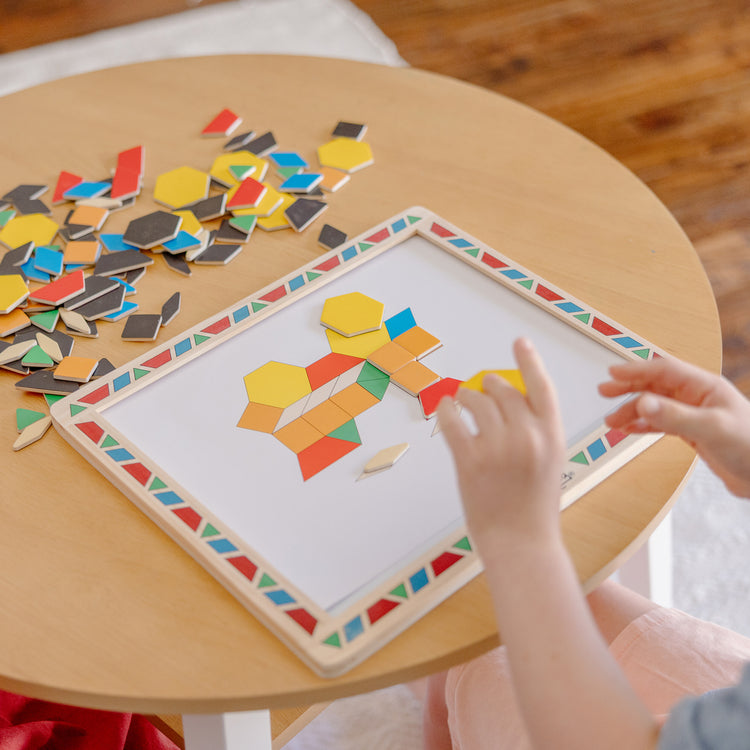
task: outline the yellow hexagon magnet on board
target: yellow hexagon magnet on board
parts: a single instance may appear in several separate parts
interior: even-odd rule
[[[27,298],[30,292],[22,276],[13,273],[12,275],[0,276],[0,314],[6,314],[13,310]]]
[[[326,327],[344,336],[350,337],[377,330],[382,326],[384,308],[384,304],[358,291],[326,299],[321,315],[321,324]]]
[[[520,370],[516,369],[507,369],[505,370],[485,370],[481,371],[462,383],[460,387],[468,388],[483,393],[482,384],[485,376],[490,373],[494,373],[502,378],[512,386],[525,395],[526,389]]]
[[[318,148],[318,158],[321,166],[335,168],[348,173],[352,173],[372,164],[374,160],[371,148],[367,143],[347,138],[336,138]]]
[[[358,357],[365,359],[371,354],[382,346],[390,341],[386,327],[382,326],[379,330],[348,337],[340,334],[330,329],[326,329],[326,335],[332,352]]]
[[[310,393],[311,389],[305,368],[293,365],[271,361],[245,376],[244,381],[249,400],[254,402],[284,409]]]
[[[7,222],[0,232],[0,241],[12,250],[32,241],[37,246],[42,246],[50,244],[58,231],[58,224],[44,214],[29,214],[16,217]]]
[[[183,166],[161,174],[156,179],[153,196],[155,201],[172,208],[178,208],[205,199],[208,195],[210,180],[210,176],[206,173],[189,166]]]

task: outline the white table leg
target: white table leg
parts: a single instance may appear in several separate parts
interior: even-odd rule
[[[617,578],[621,584],[645,596],[659,605],[667,607],[673,606],[673,566],[672,543],[672,516],[671,511],[661,523],[643,546],[618,572]]]
[[[183,715],[183,727],[186,750],[272,750],[271,735],[270,714],[268,710],[253,711],[218,714],[203,714]]]

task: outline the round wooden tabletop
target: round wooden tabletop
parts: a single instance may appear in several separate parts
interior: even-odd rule
[[[717,310],[707,278],[686,236],[662,204],[634,175],[595,145],[542,114],[484,90],[423,71],[313,58],[270,56],[221,56],[150,62],[63,79],[0,99],[2,193],[22,183],[53,185],[62,169],[93,179],[108,177],[119,151],[142,144],[146,150],[145,188],[134,209],[111,215],[106,230],[122,231],[132,217],[153,210],[150,197],[157,174],[185,164],[207,170],[224,142],[199,137],[200,130],[221,108],[230,107],[258,132],[273,131],[279,143],[313,159],[339,120],[365,123],[376,161],[331,198],[326,220],[353,236],[410,206],[421,204],[670,352],[715,371],[720,368],[721,342]],[[353,671],[332,681],[319,678],[52,430],[37,444],[13,454],[15,408],[39,408],[42,397],[15,392],[15,375],[0,372],[0,423],[5,444],[0,495],[0,688],[77,705],[146,712],[208,713],[311,703],[402,682],[478,655],[498,642],[485,582],[479,577]],[[666,437],[562,513],[566,539],[583,584],[590,589],[623,562],[657,525],[692,466],[693,453],[681,442]],[[227,267],[201,267],[188,280],[156,263],[137,287],[140,312],[155,312],[175,289],[183,293],[182,312],[172,325],[186,329],[321,254],[314,227],[306,232],[256,233],[240,256]],[[120,341],[121,324],[101,324],[99,339],[78,339],[76,354],[109,358],[117,367],[154,346]]]

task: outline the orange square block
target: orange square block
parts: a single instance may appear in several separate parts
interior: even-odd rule
[[[283,408],[271,406],[254,402],[250,402],[243,413],[237,425],[242,428],[266,433],[272,433],[284,410]]]
[[[98,364],[99,360],[95,358],[80,357],[72,356],[66,356],[60,362],[54,371],[54,379],[83,383],[85,383],[89,381]]]
[[[441,346],[440,340],[420,327],[415,326],[395,338],[394,342],[410,352],[416,359],[420,359]]]
[[[104,208],[92,206],[78,206],[73,211],[67,221],[69,224],[90,226],[97,230],[101,229],[108,215],[109,211]]]
[[[413,354],[399,344],[395,340],[387,343],[376,350],[368,356],[367,360],[376,367],[390,375],[403,367],[415,358]]]
[[[326,436],[327,435],[345,423],[351,420],[351,416],[339,406],[329,399],[305,413],[302,418]]]
[[[406,365],[391,376],[391,381],[413,396],[418,396],[419,392],[441,379],[439,375],[428,368],[419,361],[414,360]]]
[[[321,432],[304,419],[301,416],[273,433],[276,438],[296,454],[297,454],[325,436]]]
[[[353,418],[378,403],[379,399],[356,382],[331,396],[330,400],[345,411]]]
[[[64,264],[81,264],[92,265],[96,263],[99,258],[101,249],[99,241],[95,240],[75,240],[67,243],[63,258]]]

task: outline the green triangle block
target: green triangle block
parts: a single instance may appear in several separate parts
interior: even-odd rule
[[[27,427],[45,417],[45,413],[23,408],[16,408],[16,421],[18,432],[20,432]]]
[[[574,315],[575,318],[588,325],[589,322],[591,317],[591,313],[580,313],[582,314],[578,314]]]
[[[386,378],[377,380],[370,380],[362,382],[357,381],[359,385],[373,395],[379,400],[382,400],[390,382],[390,378],[386,375]]]
[[[196,345],[199,345],[203,343],[209,339],[211,337],[199,334],[194,334],[193,338]]]
[[[217,534],[221,533],[211,524],[207,523],[201,535],[202,538],[219,535]]]
[[[48,332],[52,332],[54,330],[59,318],[59,309],[54,309],[46,312],[30,316],[30,321],[36,326]]]
[[[456,548],[463,549],[469,551],[473,551],[470,543],[468,537],[464,537],[458,542],[453,546]]]
[[[331,437],[353,443],[361,444],[361,439],[354,419],[353,418],[327,435]]]
[[[373,381],[388,380],[390,379],[389,375],[369,362],[365,361],[356,382],[362,385],[366,382]]]
[[[320,273],[310,272],[306,272],[306,274],[308,281],[312,281],[317,278],[321,276],[321,274]]]
[[[231,218],[230,220],[230,225],[237,229],[247,233],[253,229],[257,221],[257,216],[251,215],[243,215]]]
[[[50,407],[58,401],[65,397],[65,396],[57,394],[51,394],[45,393],[43,395],[46,403]]]
[[[55,362],[39,345],[35,345],[21,360],[21,364],[29,366],[53,366]]]
[[[147,370],[142,369],[138,368],[134,368],[133,373],[135,381],[136,380],[148,374],[150,372]]]
[[[412,226],[416,222],[421,220],[421,217],[406,216],[409,222]]]
[[[340,637],[337,632],[332,635],[328,637],[323,643],[329,645],[339,648],[341,647]]]
[[[111,435],[107,435],[101,445],[102,448],[106,448],[115,446],[119,445],[118,441],[114,439]]]
[[[470,248],[465,250],[465,253],[468,254],[473,257],[476,258],[478,257],[479,249],[480,248]]]
[[[70,407],[70,413],[71,417],[75,416],[85,410],[88,407],[82,405],[72,404]]]
[[[253,171],[254,171],[252,167],[247,165],[233,165],[229,167],[229,170],[236,179],[241,182],[246,176],[250,176]]]
[[[522,280],[518,282],[519,284],[520,285],[530,290],[532,288],[533,284],[533,279],[525,279],[527,280]]]
[[[359,248],[360,252],[363,252],[373,247],[373,243],[359,243]]]
[[[585,465],[590,465],[583,451],[581,451],[569,460],[573,462]]]
[[[259,584],[259,588],[262,588],[276,585],[276,581],[268,575],[264,573]]]
[[[9,209],[4,211],[0,211],[0,228],[2,227],[15,216],[15,210]]]
[[[155,476],[148,489],[151,491],[155,491],[160,489],[164,489],[168,486],[159,478]]]
[[[278,175],[285,180],[294,175],[299,174],[302,170],[298,167],[281,167],[276,170]]]
[[[253,311],[253,312],[257,312],[266,307],[267,305],[262,303],[254,302],[251,303],[251,304]]]
[[[397,587],[388,593],[394,596],[397,596],[401,598],[408,598],[408,594],[404,582]]]
[[[634,353],[643,359],[646,360],[648,359],[650,351],[649,349],[642,349],[634,351]]]

